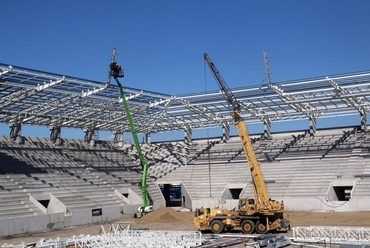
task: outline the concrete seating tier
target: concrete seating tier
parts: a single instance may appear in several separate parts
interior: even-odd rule
[[[54,146],[50,140],[42,138],[26,138],[25,144],[18,144],[2,136],[0,140],[0,173],[0,183],[1,193],[7,192],[12,195],[22,192],[22,202],[28,201],[28,194],[42,194],[51,193],[64,203],[68,209],[88,209],[103,205],[126,204],[114,194],[114,189],[124,187],[132,189],[140,195],[141,191],[140,187],[141,175],[132,166],[133,160],[114,146],[112,142],[100,142],[94,147],[80,140],[64,140],[63,146]],[[4,200],[4,207],[19,203],[17,202],[6,201],[4,196],[0,195]],[[26,207],[19,207],[17,214],[24,213],[29,214]],[[8,211],[4,211],[4,216],[11,216]]]
[[[370,139],[365,139],[370,134],[360,134],[353,128],[338,129],[318,131],[314,136],[310,136],[306,133],[284,134],[274,135],[272,140],[259,140],[254,143],[255,151],[261,165],[265,180],[272,180],[276,182],[268,185],[269,191],[280,196],[296,196],[307,195],[316,196],[325,195],[332,180],[339,177],[352,177],[357,173],[370,170],[370,166],[366,166],[366,162],[362,162],[366,156],[370,157],[370,152],[361,153],[357,150],[362,147],[361,151],[365,151],[365,142],[370,143]],[[206,140],[197,140],[190,150],[187,169],[178,174],[185,175],[183,181],[194,190],[193,195],[196,200],[205,193],[198,193],[207,187],[207,177],[212,177],[208,187],[217,189],[216,184],[223,184],[224,188],[229,183],[236,182],[241,183],[251,180],[249,170],[238,137],[234,137],[226,143],[216,141],[210,142]],[[243,175],[239,180],[234,177],[235,172]],[[164,178],[174,178],[171,173]],[[246,194],[254,192],[246,190]],[[232,165],[239,166],[233,169]]]
[[[3,194],[42,193],[49,192],[60,197],[72,208],[90,207],[109,202],[120,204],[113,194],[115,188],[130,187],[140,195],[141,167],[135,146],[130,143],[123,143],[119,148],[112,142],[97,142],[94,147],[82,140],[64,139],[61,146],[56,146],[47,138],[26,138],[24,144],[18,144],[3,135],[0,139],[0,184]],[[358,133],[354,128],[340,128],[342,129],[318,130],[313,137],[306,132],[298,132],[273,134],[271,139],[262,139],[258,136],[252,136],[252,142],[262,170],[265,180],[270,181],[267,186],[270,193],[277,197],[292,197],[305,195],[314,197],[324,196],[332,180],[338,178],[351,178],[358,173],[370,174],[370,133]],[[219,138],[198,140],[189,145],[182,142],[164,142],[141,145],[146,161],[149,166],[149,184],[153,184],[152,179],[158,182],[181,181],[185,184],[191,197],[195,199],[220,196],[227,185],[233,183],[250,185],[251,181],[250,171],[239,137],[232,137],[226,143]],[[365,178],[359,181],[353,196],[360,197],[368,197],[366,190],[369,186]],[[246,187],[243,196],[253,195],[252,187]],[[11,206],[11,201],[3,206]]]
[[[370,197],[370,178],[365,178],[361,180],[360,180],[356,186],[354,192],[353,191],[352,197],[355,197],[366,198]]]
[[[5,219],[15,217],[19,217],[37,215],[43,214],[41,210],[32,203],[29,199],[29,195],[25,192],[13,192],[11,188],[8,190],[0,190],[0,219]],[[2,182],[6,179],[3,174],[0,178]]]

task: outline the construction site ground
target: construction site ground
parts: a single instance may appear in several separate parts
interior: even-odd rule
[[[166,208],[161,208],[139,219],[128,217],[123,218],[114,222],[104,223],[104,227],[107,231],[111,225],[116,225],[119,223],[130,223],[132,228],[139,229],[160,230],[193,231],[198,231],[192,223],[194,213],[187,211],[180,211],[168,207]],[[368,212],[286,212],[289,214],[291,221],[291,227],[302,226],[347,226],[370,227],[370,211]],[[37,242],[42,238],[47,239],[68,238],[74,235],[86,234],[95,235],[99,234],[102,224],[94,224],[90,225],[65,228],[60,230],[23,235],[17,235],[10,237],[4,237],[0,238],[0,247],[6,243],[16,245],[23,242],[28,243]],[[291,237],[293,233],[289,232],[283,235]],[[229,247],[246,247],[240,244]]]

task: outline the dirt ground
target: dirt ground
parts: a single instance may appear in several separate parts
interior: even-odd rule
[[[116,225],[120,222],[131,223],[131,228],[149,228],[149,230],[172,230],[193,231],[197,231],[197,230],[192,223],[194,213],[190,212],[178,212],[171,208],[161,208],[151,213],[146,215],[140,219],[126,218],[110,223],[105,223],[104,226],[106,230],[113,224]],[[347,226],[370,227],[370,211],[368,212],[288,212],[291,220],[291,227],[302,226]],[[26,235],[21,235],[10,237],[6,237],[0,238],[0,247],[6,243],[16,245],[23,242],[27,243],[38,242],[41,238],[48,239],[67,238],[74,235],[85,234],[95,235],[99,234],[102,224],[96,224],[94,225],[90,225],[67,228],[60,230],[48,232],[43,232]],[[287,236],[290,236],[288,232]]]

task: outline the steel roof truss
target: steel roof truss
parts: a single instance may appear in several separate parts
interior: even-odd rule
[[[74,101],[76,99],[80,98],[84,98],[91,95],[106,89],[106,86],[99,88],[90,91],[84,92],[83,91],[79,94],[73,95],[69,95],[65,97],[61,98],[59,98],[49,103],[41,103],[30,108],[24,111],[27,115],[31,115],[24,121],[28,121],[35,117],[33,116],[36,115],[42,115],[46,114],[63,107]],[[36,110],[40,108],[45,110],[44,111]]]
[[[45,89],[53,86],[61,82],[65,81],[65,76],[63,76],[63,77],[54,81],[50,80],[49,84],[48,82],[47,84],[45,81],[43,85],[39,84],[36,87],[36,91],[41,91]]]
[[[295,111],[304,113],[306,116],[311,117],[315,117],[321,114],[309,103],[305,104],[301,103],[292,103],[297,100],[291,95],[287,93],[286,94],[282,88],[275,84],[276,85],[271,85],[271,89],[272,89],[281,97],[283,101],[295,110]]]
[[[0,76],[1,76],[13,70],[13,67],[12,66],[8,66],[8,68],[3,68],[1,72],[0,71]]]
[[[347,89],[340,86],[333,80],[328,77],[326,77],[327,82],[331,84],[337,94],[342,98],[344,102],[346,102],[348,106],[352,106],[353,107],[361,113],[366,114],[364,113],[369,112],[369,109],[365,109],[362,105],[363,105],[363,102],[352,95]]]
[[[130,94],[129,96],[125,96],[125,98],[128,102],[128,100],[136,98],[142,95],[143,95],[143,91],[141,91],[135,94]],[[123,99],[122,101],[122,98],[118,98],[117,101],[120,103],[122,103]]]
[[[147,133],[150,133],[158,123],[158,121],[162,119],[166,114],[169,107],[174,100],[176,98],[171,98],[163,107],[161,111],[151,120],[153,120],[152,123],[150,123]],[[155,106],[157,105],[152,105]]]
[[[65,77],[61,78],[54,81],[50,81],[49,83],[44,82],[44,85],[38,85],[34,88],[27,88],[16,91],[9,94],[1,98],[0,104],[1,102],[0,108],[4,108],[4,107],[14,103],[38,93],[39,92],[47,88],[57,84],[65,80]]]
[[[223,116],[218,113],[216,113],[211,110],[208,108],[199,106],[195,104],[192,104],[188,101],[178,97],[177,96],[176,100],[182,104],[188,109],[189,109],[198,114],[202,116],[209,121],[216,120],[217,120],[217,118],[221,116],[221,117]]]

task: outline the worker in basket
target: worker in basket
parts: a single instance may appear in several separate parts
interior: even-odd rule
[[[117,77],[122,77],[124,76],[122,70],[121,66],[117,63],[116,62],[112,62],[110,65],[111,72],[112,76]]]

